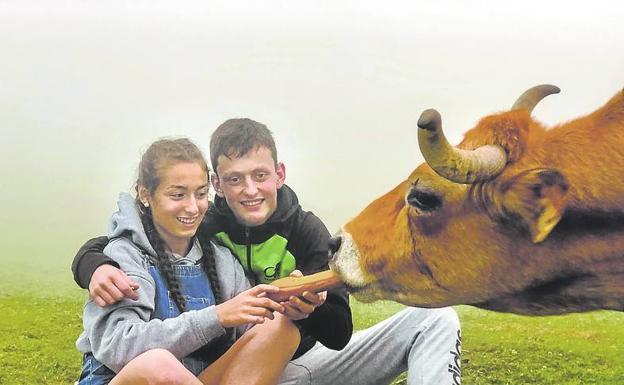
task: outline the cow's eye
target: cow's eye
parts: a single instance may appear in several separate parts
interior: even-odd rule
[[[422,211],[431,211],[437,209],[442,205],[442,201],[438,195],[429,191],[414,188],[408,193],[407,200],[408,204]]]

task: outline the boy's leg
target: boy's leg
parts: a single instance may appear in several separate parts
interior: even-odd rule
[[[280,380],[280,384],[306,384],[376,385],[387,384],[404,371],[408,371],[408,385],[453,385],[460,384],[459,368],[461,343],[459,321],[453,308],[432,309],[408,308],[368,329],[355,333],[347,346],[342,351],[333,351],[319,344],[301,357],[289,363]]]

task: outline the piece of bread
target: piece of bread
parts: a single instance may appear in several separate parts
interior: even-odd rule
[[[267,296],[277,302],[287,301],[292,296],[299,297],[306,291],[316,293],[343,286],[344,284],[336,273],[330,270],[326,270],[321,272],[301,277],[287,277],[276,280],[271,283],[271,285],[279,287],[280,291],[278,293],[270,294]]]

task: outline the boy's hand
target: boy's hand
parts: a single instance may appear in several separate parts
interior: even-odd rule
[[[121,270],[109,264],[103,264],[97,268],[93,274],[89,283],[89,293],[91,298],[97,305],[102,307],[113,304],[121,300],[125,297],[136,300],[140,297],[136,291],[140,286],[130,278]]]
[[[291,320],[298,320],[307,318],[317,307],[322,305],[325,301],[328,293],[325,291],[319,293],[314,293],[306,291],[302,293],[302,297],[296,297],[292,296],[289,301],[280,303],[284,306],[285,310],[284,314]],[[304,275],[298,270],[294,270],[289,276],[301,277]]]

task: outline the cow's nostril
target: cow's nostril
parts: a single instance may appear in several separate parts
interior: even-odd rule
[[[340,247],[342,239],[341,236],[333,236],[335,237],[331,237],[329,241],[329,249],[330,255],[336,252]]]

